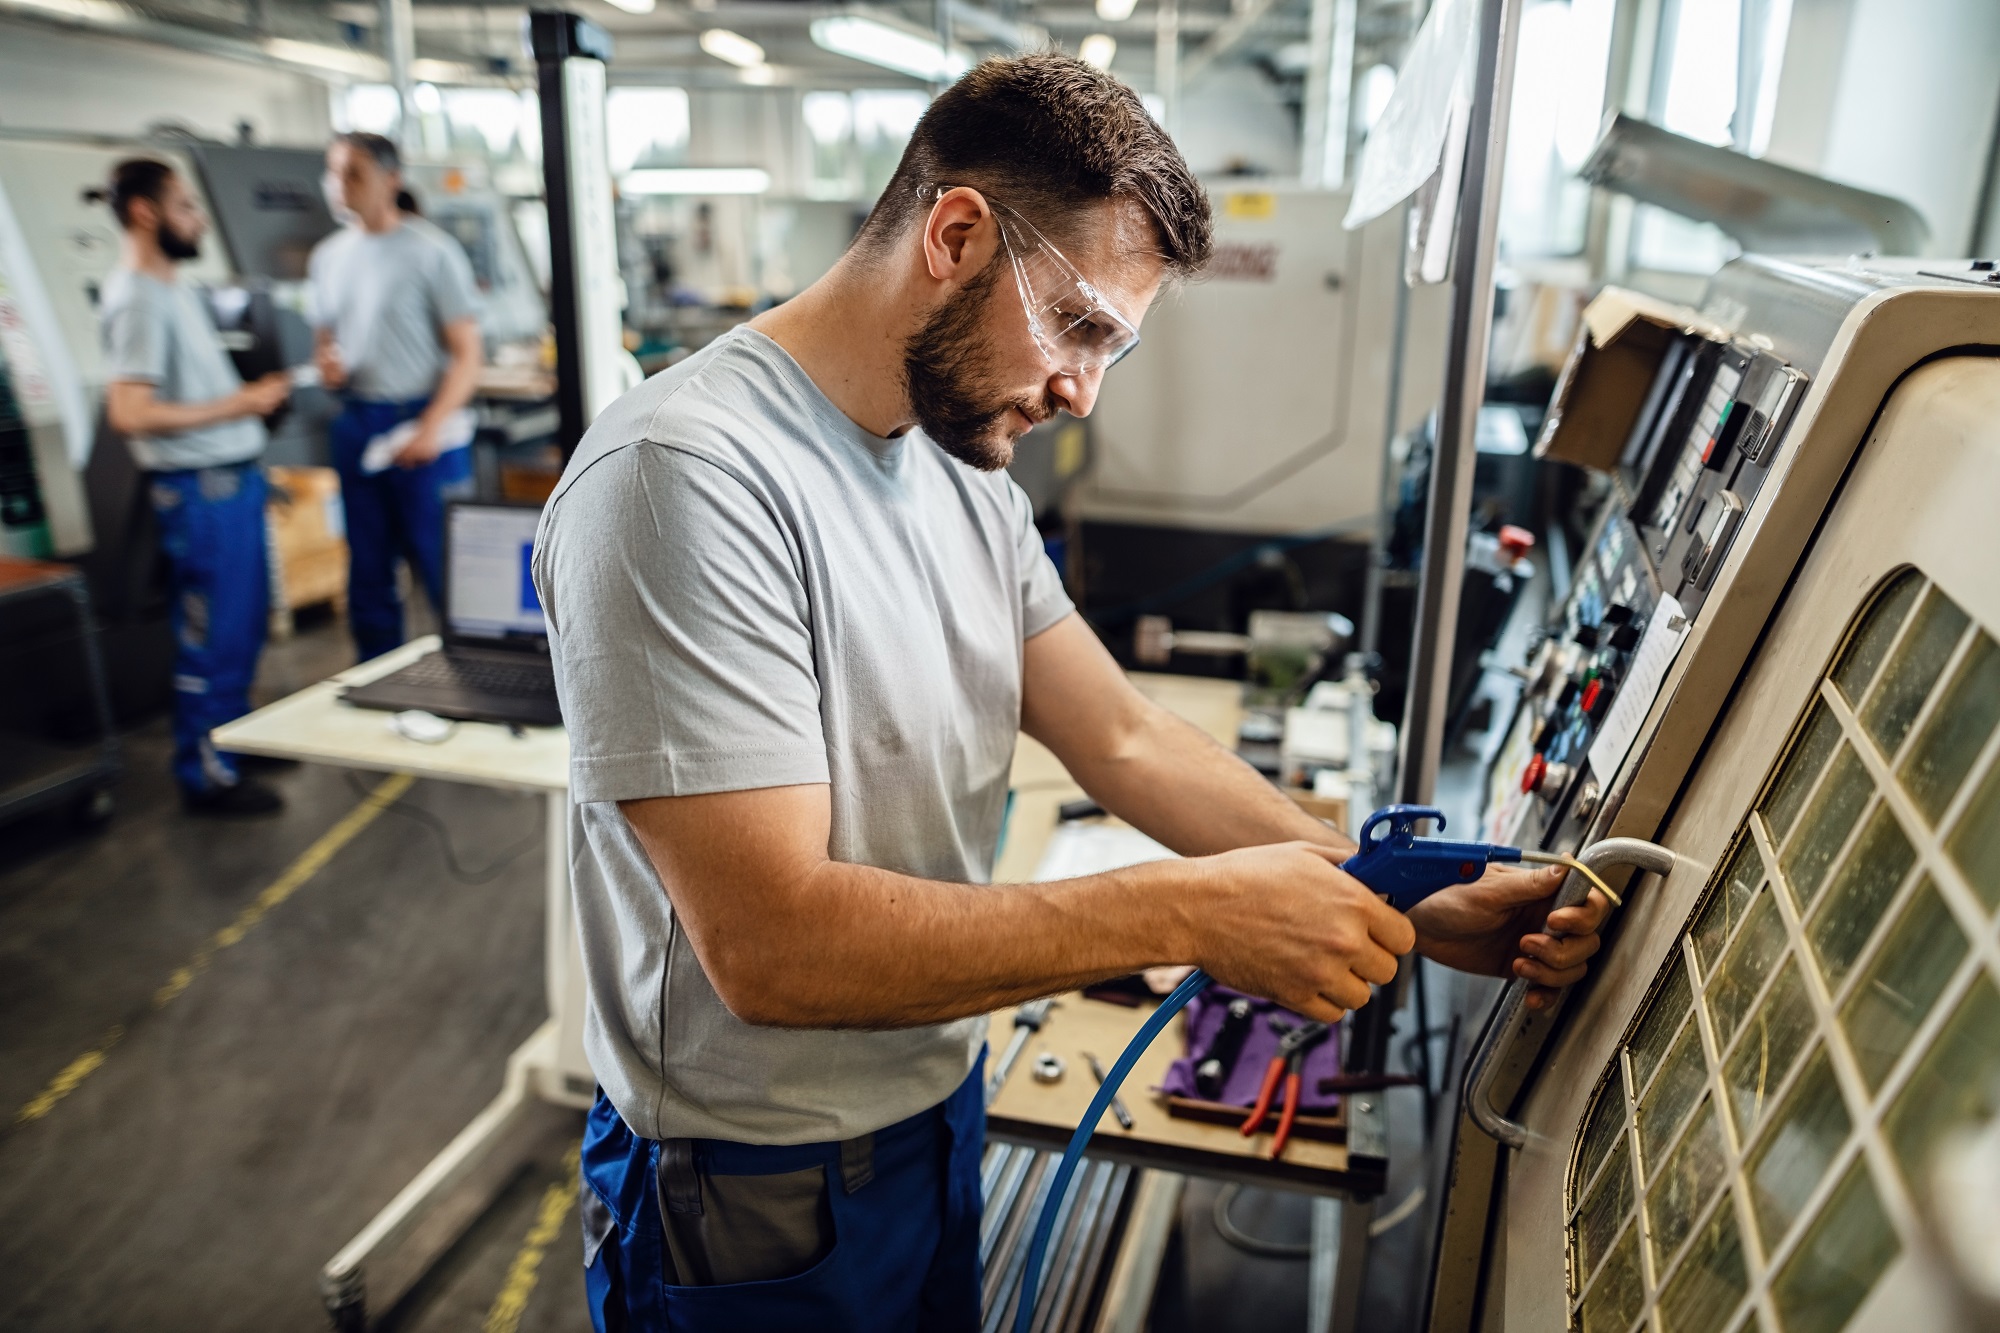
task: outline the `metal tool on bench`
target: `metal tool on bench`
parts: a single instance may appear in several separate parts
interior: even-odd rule
[[[1428,818],[1442,831],[1446,819],[1437,808],[1395,804],[1375,811],[1363,825],[1359,849],[1341,868],[1388,899],[1391,905],[1405,912],[1437,890],[1478,879],[1488,864],[1528,862],[1569,865],[1618,902],[1592,868],[1568,856],[1499,845],[1418,837],[1415,825]],[[1021,1280],[1023,1285],[1016,1310],[1015,1333],[1030,1333],[1044,1256],[1057,1222],[1056,1207],[1067,1195],[1069,1183],[1099,1120],[1138,1059],[1179,1012],[1213,982],[1205,972],[1196,970],[1162,1001],[1114,1063],[1069,1142],[1039,1216]],[[1387,824],[1387,836],[1376,837],[1376,830]]]
[[[1110,1100],[1110,1108],[1115,1118],[1123,1129],[1129,1131],[1134,1128],[1134,1121],[1128,1109],[1115,1094]],[[1107,1071],[1097,1056],[1086,1052],[1084,1057],[1095,1079],[1100,1086],[1106,1081]]]
[[[1246,1138],[1258,1132],[1267,1116],[1281,1083],[1283,1087],[1283,1100],[1271,1147],[1270,1158],[1275,1161],[1281,1157],[1296,1117],[1303,1090],[1304,1059],[1308,1050],[1331,1034],[1331,1025],[1324,1022],[1302,1022],[1297,1025],[1274,1015],[1270,1021],[1273,1030],[1281,1034],[1278,1051],[1268,1064],[1256,1103],[1240,1129]]]
[[[1249,997],[1239,997],[1226,1007],[1223,1023],[1210,1047],[1208,1055],[1196,1067],[1194,1075],[1196,1089],[1203,1098],[1213,1101],[1219,1098],[1248,1037],[1254,1017],[1254,1003]]]
[[[1055,1003],[1054,999],[1041,999],[1024,1003],[1016,1009],[1013,1018],[1014,1030],[1009,1042],[989,1078],[985,1092],[985,1102],[990,1105],[1018,1060],[1031,1036],[1039,1031]]]

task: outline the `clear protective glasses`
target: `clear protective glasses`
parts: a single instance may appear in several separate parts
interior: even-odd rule
[[[1017,211],[998,201],[988,200],[1023,303],[1030,333],[1045,358],[1058,373],[1074,376],[1107,369],[1128,354],[1141,339],[1137,328],[1110,304],[1057,248]],[[952,186],[925,186],[918,195],[932,204]]]

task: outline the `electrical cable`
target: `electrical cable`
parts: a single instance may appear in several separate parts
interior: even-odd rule
[[[1218,1192],[1211,1210],[1212,1224],[1222,1239],[1236,1249],[1255,1256],[1278,1259],[1297,1259],[1309,1256],[1312,1249],[1311,1241],[1293,1242],[1269,1240],[1243,1231],[1230,1216],[1231,1207],[1244,1188],[1240,1183],[1232,1182],[1223,1186]]]
[[[542,840],[544,833],[539,807],[533,831],[503,852],[495,862],[482,870],[468,870],[461,864],[447,828],[437,816],[422,808],[400,802],[384,807],[387,811],[407,818],[427,829],[436,838],[446,864],[447,874],[457,882],[472,886],[483,886],[496,878],[521,856]],[[348,786],[365,797],[371,793],[351,770],[345,775]]]

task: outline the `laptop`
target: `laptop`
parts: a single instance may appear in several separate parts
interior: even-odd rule
[[[415,709],[454,719],[526,725],[561,725],[542,608],[531,578],[532,550],[541,511],[539,506],[456,501],[446,507],[444,646],[392,673],[342,690],[342,697],[357,706],[397,711]]]

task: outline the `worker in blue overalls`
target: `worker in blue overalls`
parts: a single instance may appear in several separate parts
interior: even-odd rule
[[[267,443],[263,420],[289,395],[288,377],[280,371],[244,385],[200,296],[179,278],[178,265],[197,256],[207,222],[188,184],[168,165],[149,158],[118,163],[107,187],[94,195],[112,206],[123,229],[120,261],[102,285],[102,328],[108,375],[106,406],[109,425],[126,436],[137,464],[146,474],[170,570],[175,641],[173,771],[190,811],[207,814],[257,814],[281,807],[277,792],[241,772],[242,759],[214,749],[209,730],[249,711],[248,693],[265,637],[269,589],[264,501],[267,487],[258,461]]]
[[[446,500],[472,493],[472,469],[466,434],[453,423],[472,396],[484,356],[476,282],[463,248],[443,230],[397,205],[403,186],[397,148],[383,136],[357,132],[337,136],[327,155],[327,193],[346,224],[315,247],[309,267],[317,362],[323,387],[344,395],[344,407],[329,429],[334,465],[340,474],[350,555],[349,620],[361,659],[384,653],[405,641],[404,616],[395,569],[406,560],[438,613],[443,614],[443,517]],[[371,457],[369,445],[407,423],[415,425],[391,457]]]

